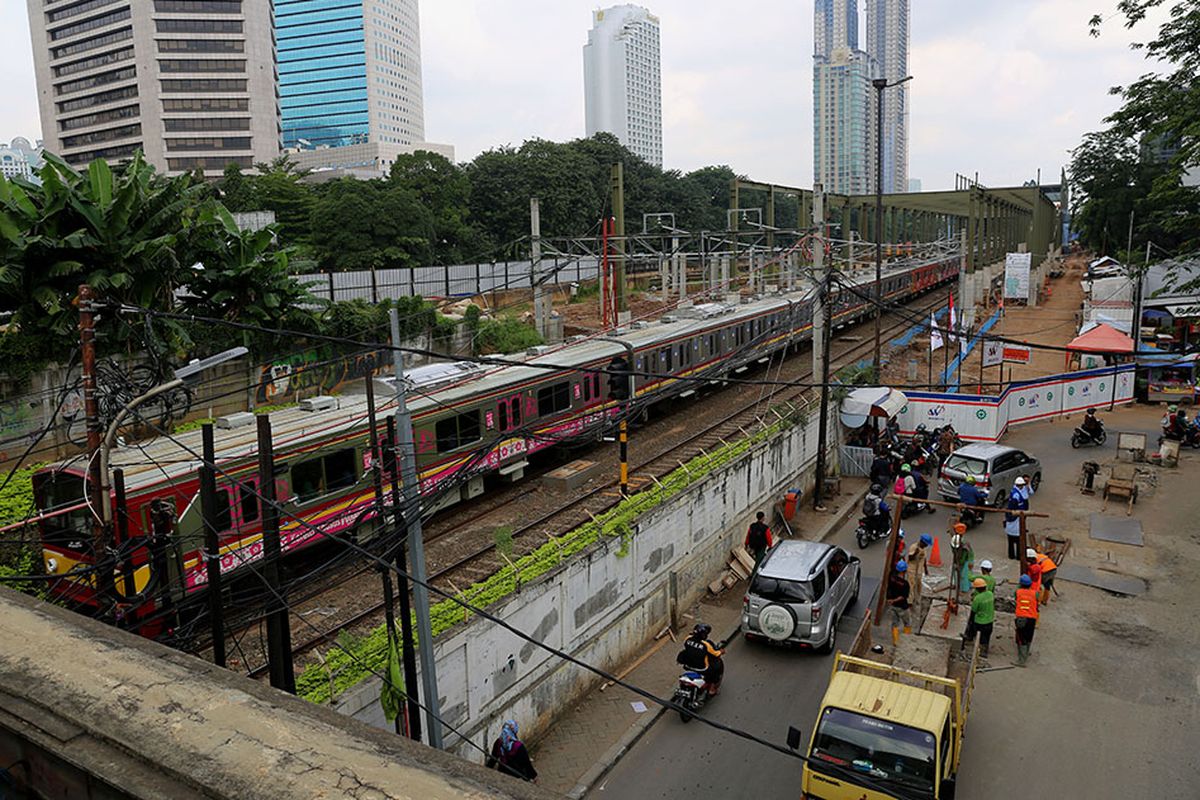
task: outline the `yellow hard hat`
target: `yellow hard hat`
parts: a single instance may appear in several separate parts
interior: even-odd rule
[[[975,588],[986,588],[987,584],[983,578],[977,578],[972,581],[972,586]]]

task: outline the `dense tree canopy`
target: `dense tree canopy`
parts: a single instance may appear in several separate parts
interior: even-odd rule
[[[1105,120],[1107,129],[1087,134],[1072,155],[1071,176],[1074,183],[1075,225],[1085,243],[1094,248],[1112,251],[1125,248],[1130,213],[1134,220],[1134,251],[1140,251],[1148,240],[1166,253],[1184,253],[1200,248],[1200,190],[1182,185],[1185,173],[1200,166],[1200,0],[1122,0],[1117,6],[1130,29],[1144,22],[1148,13],[1160,8],[1166,10],[1168,18],[1150,41],[1135,44],[1157,68],[1129,85],[1110,90],[1122,100],[1121,106]],[[1101,35],[1104,19],[1098,15],[1091,20],[1093,35]]]

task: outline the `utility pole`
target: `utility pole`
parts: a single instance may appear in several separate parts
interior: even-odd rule
[[[412,617],[408,571],[405,543],[402,538],[394,549],[393,559],[396,566],[400,605],[402,656],[408,710],[409,736],[416,741],[421,741],[421,729],[419,687],[415,649],[413,643]],[[395,417],[387,417],[387,426],[390,455],[389,462],[391,474],[391,499],[393,506],[393,523],[397,532],[405,530],[400,483],[400,464],[395,421]]]
[[[530,208],[531,252],[530,275],[535,328],[540,336],[545,338],[547,333],[544,290],[540,278],[541,246],[539,197],[530,197]]]
[[[832,336],[832,265],[824,265],[824,232],[825,225],[823,184],[815,183],[813,193],[813,213],[816,236],[813,244],[814,274],[820,276],[821,282],[817,289],[818,304],[814,305],[814,362],[820,351],[819,370],[814,369],[814,373],[821,381],[818,444],[813,502],[814,509],[818,511],[824,510],[823,504],[826,463],[830,370],[830,344]],[[820,319],[819,340],[817,325]]]
[[[267,621],[269,672],[271,686],[295,694],[294,664],[292,660],[290,622],[286,599],[281,590],[278,566],[281,558],[281,551],[271,425],[268,413],[256,416],[258,445],[259,491],[262,499],[263,576],[269,592]]]
[[[614,220],[612,234],[615,239],[615,295],[616,325],[624,324],[622,316],[627,310],[626,287],[624,193],[623,163],[617,162],[611,167],[611,200],[612,216]]]
[[[213,664],[226,667],[226,654],[223,612],[220,543],[217,526],[218,515],[215,464],[214,428],[211,422],[202,424],[202,463],[200,471],[200,492],[201,514],[203,522],[206,557],[206,573],[213,655]]]
[[[887,78],[877,78],[872,81],[877,93],[877,133],[875,235],[876,241],[874,299],[874,329],[873,366],[874,374],[877,382],[881,375],[881,361],[882,269],[883,227],[883,110],[883,93],[887,85]]]
[[[429,745],[437,749],[443,749],[440,706],[433,649],[433,636],[430,615],[430,602],[423,543],[419,483],[416,467],[412,423],[407,407],[402,352],[393,350],[393,360],[395,384],[397,445],[400,458],[403,505],[407,527],[406,535],[412,571],[414,600],[416,607],[422,686],[424,692]],[[389,312],[393,347],[400,343],[398,311],[393,307]]]
[[[95,370],[96,366],[94,298],[92,288],[85,283],[78,288],[79,328],[81,351],[81,365],[88,458],[88,498],[92,508],[98,512],[102,505],[101,490],[100,450],[103,436],[103,427],[99,415]],[[107,533],[105,524],[93,517],[93,547],[95,563],[100,570],[98,575],[104,600],[111,596],[106,591],[112,579],[112,570],[101,567],[106,561]]]

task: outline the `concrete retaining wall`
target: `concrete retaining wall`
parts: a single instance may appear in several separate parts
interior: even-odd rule
[[[670,619],[670,574],[675,573],[681,609],[704,594],[708,582],[726,565],[731,547],[739,543],[755,511],[780,498],[784,489],[801,487],[809,497],[815,464],[818,424],[815,413],[808,422],[782,432],[637,520],[635,534],[623,549],[620,540],[605,540],[488,610],[542,642],[609,671],[637,656]],[[558,658],[487,621],[477,618],[443,636],[435,645],[443,719],[482,747],[489,747],[504,719],[518,719],[527,738],[535,739],[570,705],[600,681],[595,675]],[[379,704],[380,681],[373,678],[337,699],[338,710],[379,727],[388,727]],[[447,745],[466,758],[478,759],[478,752],[447,731]],[[830,434],[831,458],[836,459],[836,439]]]

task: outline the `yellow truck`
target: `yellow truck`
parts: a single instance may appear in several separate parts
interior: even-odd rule
[[[964,658],[959,639],[917,634],[902,636],[900,645],[889,654],[872,654],[869,647],[854,647],[867,651],[867,658],[837,653],[829,682],[809,744],[802,780],[802,797],[811,800],[952,800],[978,657],[978,644],[970,646]]]

